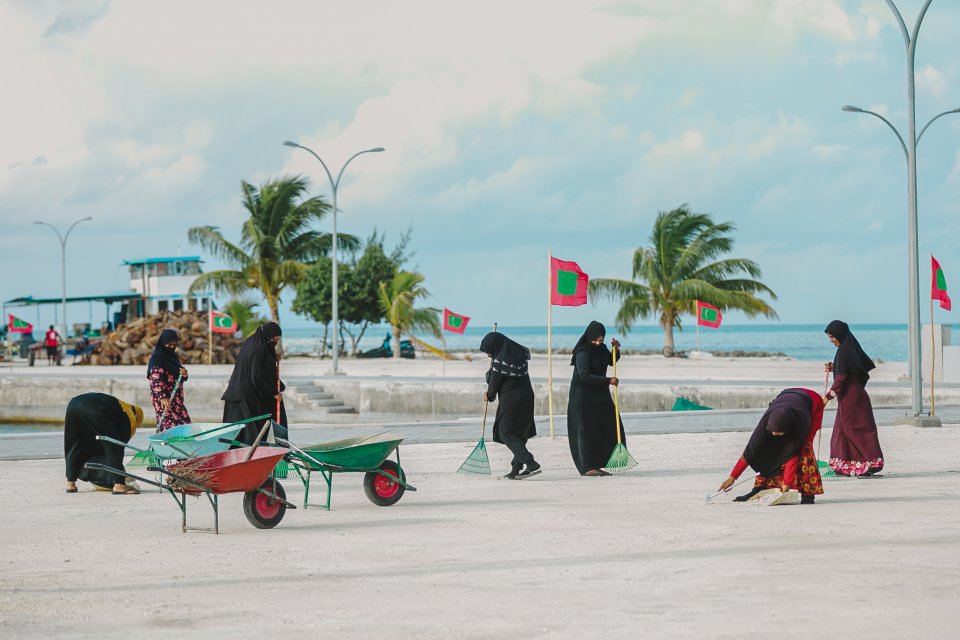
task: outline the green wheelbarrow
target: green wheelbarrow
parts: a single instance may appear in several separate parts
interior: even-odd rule
[[[299,477],[304,486],[304,508],[312,506],[330,510],[333,473],[364,472],[364,491],[369,500],[379,506],[390,506],[398,502],[407,489],[416,492],[416,488],[406,482],[405,474],[400,464],[399,445],[404,439],[388,432],[373,435],[304,446],[300,448],[286,441],[277,440],[291,447],[286,459]],[[319,472],[326,482],[327,492],[325,504],[309,504],[309,493],[311,477],[313,472]],[[396,461],[387,458],[396,451]]]

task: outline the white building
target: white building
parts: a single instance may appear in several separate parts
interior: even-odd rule
[[[210,293],[204,293],[188,297],[187,293],[197,276],[203,273],[200,266],[202,261],[198,255],[185,257],[151,258],[136,260],[124,260],[123,264],[128,265],[130,270],[130,288],[141,296],[140,300],[131,302],[125,310],[127,318],[140,317],[168,310],[175,311],[204,309]]]

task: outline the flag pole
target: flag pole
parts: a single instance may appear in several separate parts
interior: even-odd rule
[[[213,340],[213,327],[212,304],[212,298],[208,297],[207,300],[208,326],[208,374],[212,373]]]
[[[699,304],[696,305],[697,318],[696,327],[697,343],[698,359],[697,357],[698,365],[698,380],[702,379],[702,352],[700,338],[699,325],[700,327],[699,318],[700,311],[699,308]]]
[[[548,350],[548,405],[550,428],[550,438],[554,438],[553,388],[552,381],[552,276],[552,252],[548,251],[548,294],[547,298],[548,306],[548,338],[547,342]]]
[[[445,364],[447,357],[446,345],[445,340],[445,334],[441,331],[442,347],[443,351],[442,358],[442,377],[446,378],[445,377]]]
[[[931,398],[931,417],[935,415],[935,373],[936,351],[936,342],[934,332],[933,309],[933,298],[931,293],[930,300],[930,322],[931,344],[931,374],[930,378]]]

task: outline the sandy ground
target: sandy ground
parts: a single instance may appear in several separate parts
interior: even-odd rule
[[[494,477],[463,477],[454,473],[472,444],[426,444],[401,447],[408,479],[419,489],[388,509],[367,502],[358,473],[335,477],[332,512],[296,509],[273,530],[255,530],[243,517],[239,494],[221,499],[221,533],[180,532],[178,510],[168,495],[115,496],[83,490],[74,496],[63,493],[62,461],[20,461],[0,464],[0,506],[7,515],[0,524],[0,634],[5,638],[116,638],[285,637],[338,638],[587,638],[608,637],[691,638],[954,638],[960,618],[960,461],[960,425],[940,429],[880,428],[888,466],[884,479],[832,479],[816,505],[771,507],[735,504],[726,495],[707,506],[705,496],[725,477],[746,440],[746,433],[634,436],[630,446],[640,463],[639,473],[605,478],[577,477],[564,439],[536,438],[530,447],[545,466],[544,474],[521,482],[497,479],[509,466],[505,447],[489,444]],[[212,514],[205,502],[190,501],[188,523],[208,527]],[[302,489],[294,479],[284,483],[293,500],[302,499]]]

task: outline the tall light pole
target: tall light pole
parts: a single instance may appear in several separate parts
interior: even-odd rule
[[[92,217],[86,217],[76,221],[70,226],[65,234],[61,235],[58,229],[49,223],[41,221],[35,221],[34,224],[47,226],[54,230],[57,235],[61,245],[62,286],[62,320],[64,333],[62,338],[66,339],[68,332],[67,326],[66,305],[66,282],[65,251],[66,243],[73,228],[83,222],[92,220]]]
[[[911,386],[911,407],[913,415],[912,423],[927,426],[939,425],[939,420],[931,417],[921,418],[923,407],[920,355],[921,349],[918,246],[917,183],[916,152],[919,140],[930,124],[942,116],[960,112],[960,109],[952,109],[939,114],[933,118],[924,126],[919,135],[916,134],[915,95],[915,56],[918,33],[926,12],[933,0],[926,0],[917,17],[912,32],[908,31],[901,14],[892,0],[885,0],[897,20],[906,48],[907,70],[907,105],[908,135],[906,140],[888,119],[875,112],[848,105],[842,107],[842,111],[870,114],[880,119],[891,128],[897,137],[904,151],[907,163],[908,181],[908,333],[909,371]]]
[[[338,277],[337,254],[337,194],[340,181],[346,168],[354,158],[366,153],[374,153],[386,151],[383,147],[379,147],[363,150],[354,154],[344,163],[335,180],[321,157],[311,149],[298,143],[287,140],[283,142],[284,146],[299,148],[308,152],[318,160],[323,168],[331,185],[332,195],[332,319],[334,331],[333,344],[333,357],[331,374],[336,375],[343,375],[338,366],[339,359],[338,324],[339,317],[338,312]]]

